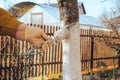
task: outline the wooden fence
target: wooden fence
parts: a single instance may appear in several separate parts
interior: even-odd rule
[[[7,36],[0,36],[0,52],[1,50],[0,57],[0,80],[22,80],[28,77],[32,77],[39,76],[47,75],[55,73],[59,73],[62,72],[62,43],[61,41],[57,41],[57,45],[53,45],[46,49],[45,53],[41,54],[36,54],[32,56],[23,56],[24,53],[25,55],[27,51],[33,47],[30,43],[26,42],[19,41]],[[120,42],[118,38],[111,32],[108,32],[89,29],[80,29],[80,37],[81,35],[80,42],[80,52],[82,64],[82,71],[89,70],[94,68],[99,67],[100,63],[102,64],[103,63],[108,66],[118,64],[118,58],[115,53],[116,53],[115,50],[114,50],[107,45],[106,45],[104,41],[100,41],[103,39],[103,36],[102,34],[106,34],[106,36],[104,36],[104,38],[109,39],[113,38],[112,39],[112,42],[114,42],[117,44],[119,44]],[[50,36],[53,36],[53,34],[55,31],[60,29],[60,27],[50,26],[31,25],[37,27],[44,29],[45,33]],[[35,52],[32,53],[37,53],[42,52],[38,50]]]

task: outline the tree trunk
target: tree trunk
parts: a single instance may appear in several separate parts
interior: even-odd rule
[[[82,80],[81,66],[80,53],[80,32],[79,17],[77,2],[77,0],[58,0],[58,5],[60,12],[60,18],[62,23],[61,23],[63,26],[64,28],[67,24],[67,29],[69,30],[70,34],[69,33],[69,38],[64,39],[63,42],[63,80]],[[73,24],[72,26],[70,25]]]

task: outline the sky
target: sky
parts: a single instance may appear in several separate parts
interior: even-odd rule
[[[96,18],[98,18],[102,13],[102,12],[106,11],[110,11],[112,4],[113,6],[112,0],[104,0],[106,1],[102,0],[80,0],[78,1],[83,2],[87,15],[92,16]]]

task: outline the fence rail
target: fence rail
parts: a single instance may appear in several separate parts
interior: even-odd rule
[[[18,56],[21,55],[26,54],[26,52],[34,46],[30,44],[30,43],[17,40],[12,38],[8,36],[0,36],[0,52],[1,50],[0,57],[0,78],[1,78],[0,80],[22,80],[28,77],[33,77],[38,76],[47,75],[55,73],[59,73],[62,72],[62,43],[61,41],[57,41],[57,45],[53,45],[46,49],[45,53],[41,54],[36,54],[37,53],[42,52],[38,50],[32,53],[35,53],[35,55],[27,57],[28,56]],[[116,35],[115,34],[111,32],[107,32],[99,30],[85,29],[80,29],[80,52],[82,65],[82,71],[88,70],[99,67],[103,63],[108,66],[114,65],[118,64],[118,58],[115,53],[117,52],[111,48],[107,45],[106,46],[105,42],[101,40],[103,40],[103,37],[107,39],[111,39],[113,43],[119,44],[120,42]],[[52,37],[55,31],[60,29],[60,27],[55,26],[37,25],[29,24],[32,26],[38,27],[43,29],[46,34]],[[103,35],[104,33],[104,37]],[[6,55],[7,54],[9,55]]]

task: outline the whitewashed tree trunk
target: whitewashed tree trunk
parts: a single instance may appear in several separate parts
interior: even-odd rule
[[[82,80],[81,64],[80,53],[80,31],[79,20],[79,16],[78,7],[77,0],[58,0],[58,5],[60,13],[60,17],[62,24],[60,24],[64,27],[61,30],[56,33],[55,38],[58,39],[64,39],[62,40],[63,44],[63,80]]]
[[[82,80],[81,67],[80,52],[80,27],[78,22],[77,24],[70,28],[70,37],[69,38],[62,41],[63,43],[63,80]]]

